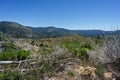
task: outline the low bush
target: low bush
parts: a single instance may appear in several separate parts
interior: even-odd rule
[[[5,51],[4,51],[0,53],[0,60],[24,60],[28,58],[29,58],[30,52],[29,51],[21,50],[16,50],[10,49]]]
[[[73,71],[68,70],[67,73],[68,76],[74,77],[75,75]]]
[[[22,73],[18,71],[3,71],[5,72],[1,72],[0,75],[0,80],[21,80],[22,76]]]
[[[89,57],[89,55],[87,53],[87,49],[85,48],[81,48],[80,50],[80,54],[79,55],[80,59],[85,60],[83,59],[87,60]]]
[[[106,70],[104,66],[100,65],[99,65],[97,66],[96,67],[96,72],[95,72],[99,77],[103,77]]]
[[[16,54],[17,54],[17,60],[24,60],[28,58],[29,58],[30,52],[28,51],[22,50],[18,50]]]
[[[87,42],[83,44],[81,44],[81,48],[83,48],[92,49],[93,47],[91,43]]]
[[[9,42],[7,42],[2,45],[5,47],[5,50],[12,49],[14,49],[15,48],[13,42],[11,41]]]

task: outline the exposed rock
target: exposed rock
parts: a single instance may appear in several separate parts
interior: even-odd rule
[[[87,67],[80,66],[76,66],[75,69],[75,71],[82,75],[83,76],[90,75],[94,78],[96,78],[96,76],[95,72],[96,68],[87,66]]]
[[[32,45],[28,43],[22,42],[18,39],[19,40],[14,40],[14,45],[22,49],[27,50],[34,52],[38,52],[39,51],[39,47],[35,46]]]
[[[112,72],[106,72],[105,74],[104,72],[104,77],[107,79],[112,79]]]
[[[64,80],[64,79],[56,77],[52,77],[48,80]]]

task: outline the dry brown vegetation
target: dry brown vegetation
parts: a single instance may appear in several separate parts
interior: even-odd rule
[[[0,79],[3,80],[110,80],[114,78],[117,80],[118,77],[119,79],[119,67],[120,63],[118,54],[119,55],[120,46],[119,43],[120,43],[118,39],[114,38],[113,41],[107,41],[110,40],[110,39],[101,37],[93,38],[87,38],[75,35],[72,35],[72,36],[57,38],[36,39],[13,39],[13,43],[9,44],[7,49],[18,50],[22,50],[29,51],[29,55],[23,55],[24,57],[24,59],[17,60],[16,58],[11,60],[15,60],[12,62],[6,62],[0,63]],[[6,54],[6,51],[4,51],[4,54]],[[111,60],[113,60],[114,59],[113,63]],[[23,54],[25,53],[27,52],[23,52]],[[117,44],[116,41],[116,39],[117,40]],[[108,52],[111,51],[113,52]],[[109,65],[109,69],[108,67]]]

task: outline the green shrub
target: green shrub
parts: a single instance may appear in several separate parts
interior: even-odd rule
[[[39,46],[42,47],[44,46],[43,42],[41,42]]]
[[[67,72],[67,76],[68,75],[72,77],[74,77],[74,75],[75,75],[73,71],[68,70]]]
[[[11,49],[4,51],[0,53],[0,60],[24,60],[28,58],[29,58],[30,53],[28,52],[30,51],[20,50],[16,50]]]
[[[12,49],[14,48],[14,45],[12,41],[8,42],[3,44],[5,45],[3,45],[5,48],[5,50]]]
[[[89,56],[87,53],[87,49],[85,48],[80,48],[79,53],[78,51],[77,56],[82,60],[88,60]]]
[[[104,74],[106,70],[104,66],[100,65],[99,64],[96,68],[96,73],[99,77],[103,77],[103,73]]]
[[[28,58],[29,58],[30,52],[28,51],[23,50],[19,50],[18,52],[17,50],[17,59],[20,60],[24,60]]]
[[[57,65],[53,65],[51,61],[50,62],[48,61],[44,61],[44,60],[38,63],[36,68],[30,68],[29,72],[23,76],[25,78],[23,79],[30,80],[32,80],[30,79],[35,80],[36,77],[37,80],[40,79],[38,80],[44,80],[42,78],[46,76],[50,76],[55,75],[54,66],[55,66]],[[26,79],[26,78],[27,78],[28,79]],[[38,78],[38,79],[37,79],[37,78]]]
[[[83,48],[92,49],[93,47],[91,43],[87,42],[83,44],[81,44],[81,48]]]
[[[0,60],[15,60],[17,56],[16,57],[16,52],[11,49],[9,49],[9,50],[1,52],[0,55]]]
[[[40,66],[40,71],[44,73],[50,71],[52,71],[52,66],[51,65],[46,63],[47,62],[42,61],[41,63],[40,61],[41,68]]]
[[[0,75],[0,80],[21,80],[22,76],[21,72],[17,71],[3,71],[5,72],[1,72]]]

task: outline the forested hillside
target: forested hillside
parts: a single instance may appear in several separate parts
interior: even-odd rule
[[[115,34],[120,32],[119,30],[117,31],[110,31],[94,30],[69,30],[62,28],[58,28],[50,26],[52,27],[37,27],[37,28],[35,27],[25,26],[15,22],[6,21],[2,21],[1,23],[0,21],[0,31],[6,34],[7,36],[17,38],[52,38],[66,36],[76,34],[78,35],[91,37],[100,36],[104,34],[104,35],[113,34],[113,33]]]

